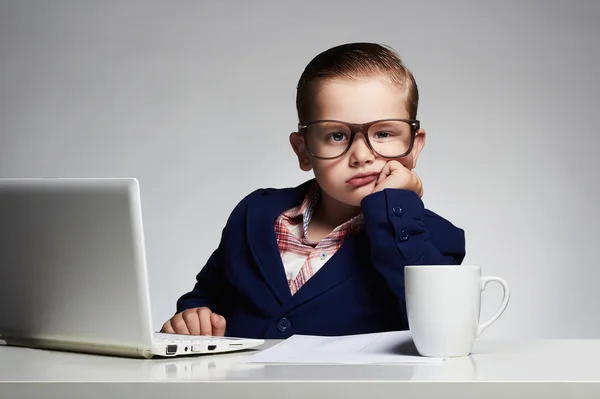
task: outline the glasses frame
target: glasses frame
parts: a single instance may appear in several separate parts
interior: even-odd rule
[[[315,158],[327,160],[336,159],[346,154],[351,147],[357,133],[362,133],[370,150],[382,158],[391,159],[401,158],[409,155],[412,150],[416,133],[420,128],[420,121],[418,120],[397,118],[389,118],[387,119],[381,119],[361,124],[344,122],[344,121],[326,119],[310,121],[304,124],[298,124],[298,132],[303,135],[306,148],[310,155]],[[343,124],[350,129],[351,135],[346,148],[341,154],[333,157],[316,156],[310,149],[307,143],[306,136],[307,129],[312,125],[323,122],[330,122]],[[385,156],[376,151],[371,144],[369,140],[368,134],[365,134],[373,124],[395,120],[396,121],[405,122],[409,124],[411,128],[411,135],[409,148],[404,154],[396,156]]]

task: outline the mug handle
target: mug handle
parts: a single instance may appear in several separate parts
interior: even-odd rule
[[[506,281],[499,277],[491,276],[485,276],[481,278],[481,291],[484,291],[486,287],[489,282],[495,282],[499,283],[502,287],[503,291],[503,297],[502,302],[500,306],[496,312],[490,319],[483,323],[479,324],[476,335],[478,337],[493,323],[500,317],[505,310],[507,306],[509,301],[510,295],[509,287]]]

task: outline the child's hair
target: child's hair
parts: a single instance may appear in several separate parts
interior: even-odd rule
[[[319,54],[307,65],[300,78],[297,86],[296,105],[300,123],[306,123],[311,91],[310,85],[314,80],[341,78],[352,79],[367,76],[380,75],[388,78],[406,92],[407,109],[411,119],[416,119],[419,98],[417,84],[412,74],[403,63],[399,55],[391,48],[383,45],[372,43],[348,43],[331,48]]]

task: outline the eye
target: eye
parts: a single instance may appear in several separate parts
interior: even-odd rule
[[[393,135],[393,133],[386,131],[380,131],[375,134],[375,138],[379,138],[381,139],[388,138]]]
[[[342,141],[347,138],[345,133],[341,132],[333,132],[328,135],[329,136],[327,137],[333,141],[339,142],[337,141]]]

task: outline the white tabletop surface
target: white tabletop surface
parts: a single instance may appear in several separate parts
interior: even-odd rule
[[[403,393],[425,397],[454,394],[464,398],[488,398],[518,396],[553,398],[600,397],[600,340],[485,341],[477,340],[471,355],[463,358],[449,359],[440,364],[396,365],[296,365],[239,363],[239,359],[256,352],[252,351],[216,355],[175,358],[135,359],[0,346],[0,398],[43,396],[48,397],[128,397],[141,395],[145,398],[158,397],[188,397],[201,391],[213,397],[319,397],[398,397]],[[262,348],[272,345],[278,341],[268,341]]]

